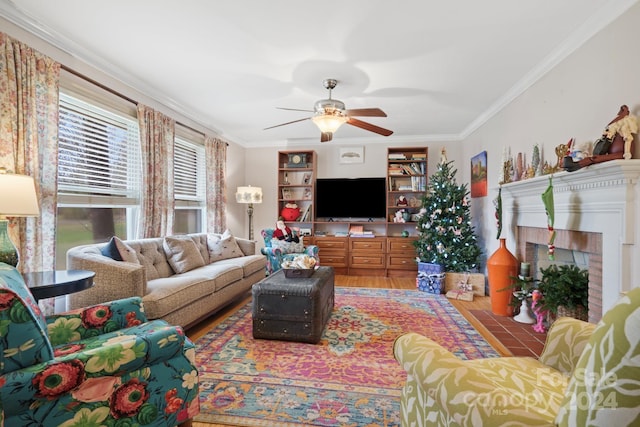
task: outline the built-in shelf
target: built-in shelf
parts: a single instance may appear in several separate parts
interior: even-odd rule
[[[406,277],[415,275],[417,269],[414,241],[417,237],[415,216],[402,223],[394,222],[395,212],[403,208],[412,216],[419,212],[427,184],[428,147],[412,147],[400,148],[388,148],[388,159],[386,165],[386,217],[370,220],[329,220],[315,217],[317,156],[314,151],[306,150],[278,151],[278,217],[288,203],[296,203],[300,209],[300,217],[285,223],[290,227],[295,228],[310,234],[304,239],[305,243],[319,245],[321,264],[333,266],[338,274],[402,276]],[[304,160],[292,166],[290,161],[293,155],[303,156]],[[354,226],[363,230],[363,236],[353,235]],[[408,204],[402,205],[398,203],[400,196],[404,197]]]

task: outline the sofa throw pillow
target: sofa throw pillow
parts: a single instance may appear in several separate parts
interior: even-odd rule
[[[304,245],[301,238],[298,243],[292,241],[288,242],[284,240],[280,240],[274,237],[271,241],[271,248],[278,248],[284,253],[300,253],[304,252]]]
[[[101,248],[101,252],[103,255],[113,259],[117,261],[130,262],[128,263],[140,264],[137,255],[136,251],[123,241],[116,236],[113,236],[107,244]]]
[[[108,257],[117,261],[123,261],[122,257],[116,244],[117,237],[113,236],[100,250],[103,256]]]
[[[177,273],[183,273],[205,265],[204,260],[195,243],[190,237],[165,237],[163,243],[163,247],[169,263],[173,270]]]
[[[235,238],[228,229],[222,235],[218,234],[209,234],[207,237],[207,243],[211,262],[219,261],[220,260],[244,256],[244,254],[241,250]]]

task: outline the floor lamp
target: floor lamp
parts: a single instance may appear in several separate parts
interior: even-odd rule
[[[9,237],[8,232],[8,226],[9,222],[6,217],[16,217],[39,216],[39,209],[34,180],[31,176],[7,173],[4,168],[0,168],[0,187],[2,190],[2,195],[0,198],[0,261],[16,267],[19,261],[18,251]]]
[[[246,186],[242,186],[237,188],[236,195],[236,202],[244,204],[248,204],[247,212],[249,219],[249,240],[253,240],[253,225],[252,221],[253,213],[253,205],[254,203],[258,204],[262,203],[262,189],[259,187]]]

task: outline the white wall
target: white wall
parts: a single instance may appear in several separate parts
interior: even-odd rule
[[[578,144],[594,141],[599,138],[606,126],[616,115],[621,105],[626,103],[636,116],[640,115],[640,56],[637,51],[640,38],[640,4],[636,4],[620,17],[585,43],[524,93],[465,140],[463,146],[462,159],[468,159],[482,150],[487,150],[489,173],[489,197],[473,199],[472,213],[481,242],[485,242],[486,254],[491,254],[498,246],[492,200],[497,196],[498,182],[503,147],[510,147],[512,153],[524,152],[529,160],[535,143],[541,145],[544,161],[555,162],[554,147],[575,137]],[[634,158],[639,158],[640,146],[636,137]],[[546,227],[546,217],[542,217],[539,226]],[[464,168],[465,180],[469,181],[469,171]],[[515,250],[515,242],[508,242],[509,249]]]

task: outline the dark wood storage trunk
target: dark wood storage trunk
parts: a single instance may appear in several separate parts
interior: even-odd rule
[[[331,315],[334,305],[334,271],[332,267],[319,267],[310,278],[286,278],[282,269],[252,286],[252,293],[253,337],[257,338],[316,343],[320,340],[325,326]]]

